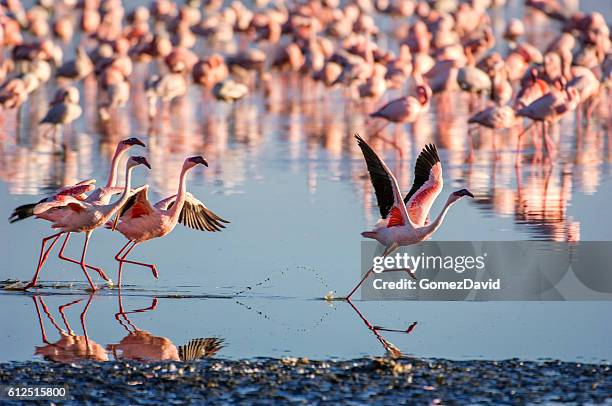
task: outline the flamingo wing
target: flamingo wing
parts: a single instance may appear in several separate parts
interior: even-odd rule
[[[363,138],[356,134],[355,137],[366,161],[367,166],[371,181],[374,188],[382,218],[385,219],[390,215],[388,223],[388,227],[409,225],[414,227],[414,225],[408,216],[405,205],[402,200],[400,191],[395,177],[384,162],[368,144]]]
[[[133,193],[124,205],[119,209],[117,217],[120,218],[127,218],[131,219],[141,217],[150,214],[156,210],[150,203],[148,199],[148,185],[145,185],[131,192]]]
[[[81,212],[89,207],[81,201],[76,198],[72,196],[56,196],[54,199],[50,200],[45,199],[36,205],[33,209],[33,214],[38,215],[52,209],[62,208],[66,208],[76,212]]]
[[[370,117],[375,118],[383,118],[394,122],[401,121],[401,120],[405,114],[407,101],[407,98],[404,97],[396,99],[390,101],[375,112],[370,114]]]
[[[43,124],[47,123],[52,124],[61,124],[68,114],[68,107],[63,103],[56,103],[51,105],[51,106],[44,117],[38,124]]]
[[[198,338],[190,340],[187,344],[178,347],[179,356],[182,361],[191,361],[199,359],[208,358],[214,356],[218,351],[224,347],[222,338],[211,337],[207,338]]]
[[[183,207],[179,215],[179,222],[184,225],[193,229],[204,231],[204,230],[214,232],[226,227],[222,223],[229,223],[229,221],[223,219],[209,209],[200,201],[191,194],[187,192]],[[174,195],[174,199],[168,203],[168,210],[174,205],[176,198]]]
[[[433,203],[441,191],[443,186],[442,169],[441,163],[435,145],[429,143],[421,152],[417,158],[415,165],[413,186],[404,199],[410,217],[413,222],[421,227],[425,225],[430,210]]]

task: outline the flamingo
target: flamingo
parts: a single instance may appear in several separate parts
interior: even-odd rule
[[[248,88],[245,84],[236,82],[230,79],[225,79],[225,80],[218,82],[214,85],[212,90],[214,95],[217,100],[228,102],[234,102],[240,100],[248,94]]]
[[[376,240],[386,247],[382,257],[385,257],[401,246],[412,245],[427,240],[438,230],[451,206],[464,196],[475,197],[468,189],[462,189],[451,193],[443,209],[433,222],[428,221],[429,212],[433,203],[443,188],[442,167],[435,145],[429,144],[423,149],[416,160],[413,186],[403,200],[396,178],[383,161],[361,136],[354,135],[365,158],[370,178],[376,194],[381,218],[372,230],[361,233],[363,237]],[[372,267],[346,298],[348,300],[370,275],[373,271]]]
[[[40,122],[40,124],[49,124],[53,125],[54,136],[58,131],[62,125],[70,124],[81,116],[82,110],[79,104],[80,98],[79,92],[77,88],[72,86],[66,87],[68,88],[58,90],[54,98],[50,103],[50,107],[45,116]]]
[[[390,123],[400,124],[401,123],[413,123],[424,113],[428,111],[432,92],[428,85],[422,84],[416,87],[417,97],[406,96],[395,99],[389,102],[375,112],[370,114],[370,117],[384,119],[386,122],[382,127],[375,131],[375,135],[379,133]],[[402,149],[398,147],[401,156],[403,153]]]
[[[515,112],[513,108],[509,106],[491,106],[475,114],[468,119],[468,124],[475,124],[486,127],[493,130],[500,130],[512,128],[517,124],[517,120]],[[473,161],[473,137],[471,132],[468,132],[468,134],[470,145],[470,155],[468,159],[469,161]],[[493,146],[496,158],[497,158],[497,151],[495,141],[495,134],[493,134]]]
[[[147,97],[149,118],[152,119],[155,115],[157,111],[157,101],[160,97],[164,104],[168,103],[177,98],[184,96],[187,91],[187,82],[185,76],[181,73],[176,73],[172,72],[162,76],[154,75],[145,82],[145,90]]]
[[[580,100],[579,90],[574,87],[566,88],[565,91],[559,91],[555,89],[537,99],[527,106],[520,109],[515,114],[519,117],[526,117],[536,122],[542,122],[542,129],[546,147],[550,155],[554,154],[554,144],[547,131],[550,124],[559,121],[563,115],[571,111],[575,110]],[[520,150],[520,142],[523,135],[533,124],[532,122],[519,136],[517,150]]]
[[[90,268],[97,271],[106,281],[111,282],[102,271],[85,263],[85,257],[91,233],[97,228],[106,223],[130,198],[132,194],[131,185],[131,174],[134,167],[141,165],[150,166],[146,158],[139,156],[133,156],[126,162],[126,175],[125,188],[120,199],[112,204],[98,204],[77,199],[71,196],[65,196],[64,198],[41,202],[32,209],[35,216],[45,215],[53,216],[52,228],[61,230],[59,232],[44,239],[43,244],[48,240],[54,239],[52,245],[42,256],[32,280],[23,288],[26,289],[35,286],[40,272],[49,252],[59,237],[65,233],[80,232],[85,232],[85,240],[80,262],[79,263],[93,292],[97,289],[89,275],[86,268]],[[68,239],[65,239],[64,246]]]
[[[133,137],[119,142],[117,146],[112,160],[107,182],[105,186],[94,189],[95,179],[89,179],[70,186],[66,186],[59,189],[53,194],[41,200],[37,203],[21,205],[15,209],[9,218],[9,222],[12,223],[34,216],[34,210],[38,204],[54,202],[54,201],[72,198],[94,204],[103,205],[109,204],[112,197],[122,192],[124,187],[117,187],[117,174],[119,162],[124,154],[133,146],[137,145],[145,147],[145,144],[137,138]],[[39,263],[46,261],[48,254],[59,238],[52,236],[49,238],[43,238],[42,243]],[[64,210],[54,208],[46,212],[39,213],[36,217],[53,222],[58,221],[65,214]],[[64,250],[71,233],[67,233],[61,249],[58,255],[60,259],[79,264],[79,262],[63,255]],[[96,270],[105,280],[110,281],[101,269],[86,265],[91,269]],[[47,254],[43,255],[47,241],[55,238],[47,252]],[[88,197],[87,193],[93,190],[93,191]]]
[[[131,251],[140,243],[169,234],[179,222],[188,227],[202,231],[216,232],[226,227],[221,223],[230,223],[212,212],[200,201],[186,191],[186,177],[189,171],[198,165],[209,166],[202,156],[196,156],[185,159],[180,176],[179,186],[177,194],[164,199],[152,206],[147,195],[149,186],[146,185],[138,189],[131,199],[125,201],[114,222],[107,224],[107,228],[116,229],[129,240],[116,255],[115,259],[119,262],[118,279],[118,284],[120,288],[123,263],[129,263],[139,265],[150,268],[155,278],[159,277],[155,265],[128,260],[126,258]]]

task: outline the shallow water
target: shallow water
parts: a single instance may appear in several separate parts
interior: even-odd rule
[[[154,280],[148,270],[125,266],[122,302],[126,311],[149,307],[156,296],[157,308],[128,316],[140,328],[180,346],[195,337],[220,337],[226,340],[220,355],[231,358],[286,355],[345,358],[383,354],[386,339],[406,354],[425,357],[502,359],[506,358],[611,361],[612,308],[609,302],[560,303],[362,302],[355,303],[371,325],[403,330],[416,323],[410,333],[380,331],[370,328],[347,303],[318,300],[330,291],[342,296],[357,282],[360,272],[360,233],[375,222],[379,213],[361,155],[351,135],[356,132],[367,134],[366,113],[385,102],[351,103],[340,89],[330,93],[290,74],[274,75],[268,98],[261,89],[235,105],[220,103],[194,85],[188,96],[159,115],[153,123],[147,122],[142,89],[135,84],[131,103],[106,127],[96,122],[96,83],[80,84],[84,113],[67,135],[68,152],[64,156],[54,153],[54,146],[34,124],[44,112],[53,87],[35,95],[24,110],[18,132],[14,112],[5,113],[0,151],[0,212],[8,216],[14,206],[36,201],[55,187],[92,177],[102,184],[117,140],[134,135],[146,142],[147,150],[132,149],[132,154],[147,154],[153,169],[136,168],[134,184],[149,183],[154,202],[175,193],[181,163],[187,155],[204,154],[211,166],[191,173],[188,190],[231,223],[222,233],[203,233],[179,226],[171,235],[136,247],[133,258],[157,264],[160,279]],[[372,141],[373,148],[383,152],[404,191],[411,185],[414,158],[425,143],[435,142],[443,161],[445,186],[441,196],[467,186],[477,197],[457,203],[435,236],[436,240],[612,240],[612,218],[606,215],[612,195],[611,134],[604,126],[608,99],[587,126],[578,131],[574,116],[567,118],[552,130],[561,152],[552,166],[532,163],[533,147],[528,140],[519,170],[515,168],[515,134],[497,133],[497,160],[491,131],[475,134],[475,161],[468,164],[467,96],[447,95],[435,97],[430,113],[412,126],[385,129],[384,136],[404,144],[408,152],[403,160],[387,142]],[[36,359],[34,347],[43,345],[34,300],[30,294],[1,292],[0,361]],[[51,234],[47,222],[28,220],[16,224],[0,223],[1,278],[28,280],[34,272],[41,237]],[[74,285],[40,290],[54,320],[62,323],[58,307],[79,299],[84,299],[66,310],[68,322],[78,335],[82,334],[79,316],[88,300],[80,268],[51,258],[40,277],[45,287],[62,280]],[[118,311],[117,290],[104,290],[93,297],[84,320],[90,338],[103,346],[120,341],[127,333],[114,316]],[[94,233],[87,258],[90,264],[102,266],[113,279],[117,276],[114,255],[125,242],[119,234],[100,229]],[[58,332],[46,314],[41,315],[51,342],[59,340]],[[78,257],[83,236],[73,236],[68,253]],[[142,83],[146,67],[139,66],[133,82]],[[445,199],[440,197],[431,211],[437,214]],[[399,95],[391,91],[385,100]]]

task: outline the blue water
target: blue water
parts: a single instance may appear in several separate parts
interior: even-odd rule
[[[223,337],[226,342],[220,357],[295,356],[347,358],[385,353],[378,339],[347,303],[318,300],[331,291],[338,297],[347,293],[360,277],[360,232],[376,223],[378,210],[361,155],[351,135],[355,132],[366,133],[365,113],[384,102],[359,105],[348,101],[341,90],[328,92],[286,74],[275,77],[275,90],[267,101],[260,90],[235,105],[220,104],[194,86],[182,101],[172,106],[167,121],[160,115],[151,127],[144,114],[142,90],[135,86],[131,102],[115,119],[111,128],[100,128],[95,119],[96,86],[80,84],[84,113],[67,136],[70,152],[64,157],[52,153],[52,145],[33,124],[44,110],[53,87],[35,96],[24,109],[20,135],[16,134],[15,112],[6,112],[0,148],[0,210],[7,218],[14,206],[36,201],[57,186],[93,177],[103,184],[116,141],[134,135],[146,142],[149,148],[131,152],[148,155],[153,170],[135,169],[135,185],[149,183],[154,202],[175,193],[182,161],[188,155],[203,154],[211,166],[193,171],[188,180],[188,190],[231,223],[222,233],[204,233],[178,226],[169,236],[143,244],[133,251],[133,258],[157,264],[161,277],[155,281],[148,270],[126,265],[124,279],[123,305],[132,310],[147,307],[159,296],[157,309],[129,315],[138,327],[180,345],[195,337]],[[550,169],[530,162],[534,152],[528,142],[521,169],[515,170],[514,135],[496,134],[500,160],[494,160],[491,132],[481,132],[476,138],[475,162],[467,164],[467,98],[457,95],[451,115],[443,120],[437,112],[444,100],[435,98],[430,113],[413,126],[389,127],[383,134],[404,143],[408,152],[402,161],[387,143],[372,142],[397,174],[401,189],[409,190],[415,157],[424,143],[435,142],[443,162],[445,187],[431,212],[437,214],[450,191],[467,186],[477,197],[455,205],[434,238],[438,240],[612,240],[612,218],[607,215],[612,191],[610,138],[598,116],[583,133],[582,148],[577,148],[576,120],[570,116],[552,130],[560,146],[560,157]],[[405,354],[426,357],[501,359],[505,358],[583,360],[612,360],[610,302],[559,303],[357,302],[357,306],[372,324],[400,330],[418,322],[412,333],[382,333]],[[0,361],[34,359],[34,347],[42,344],[35,306],[30,294],[1,292]],[[0,279],[30,279],[34,271],[42,237],[51,234],[48,223],[31,219],[16,224],[0,223]],[[88,298],[79,267],[50,258],[42,275],[44,300],[56,321],[61,322],[57,307],[79,298],[85,299],[66,311],[69,324],[82,335],[79,317]],[[126,333],[114,316],[118,309],[116,290],[104,290],[94,296],[85,319],[89,338],[104,345],[118,342]],[[90,264],[102,266],[113,279],[117,277],[114,255],[124,243],[123,237],[106,229],[94,232],[87,258]],[[71,241],[68,254],[79,257],[83,236],[77,235]],[[47,316],[42,315],[48,333],[54,341],[60,337]],[[50,288],[56,280],[74,284],[70,287]],[[137,67],[136,82],[145,77],[144,67]]]

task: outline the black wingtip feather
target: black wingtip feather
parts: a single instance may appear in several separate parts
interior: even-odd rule
[[[382,218],[386,218],[394,202],[393,191],[393,187],[391,181],[382,161],[375,152],[359,134],[354,134],[366,162],[371,182],[374,188],[380,212]]]
[[[423,149],[417,158],[414,171],[414,181],[411,189],[404,199],[404,203],[408,203],[410,199],[421,187],[429,178],[430,174],[431,168],[440,161],[436,146],[433,144],[427,144]]]

